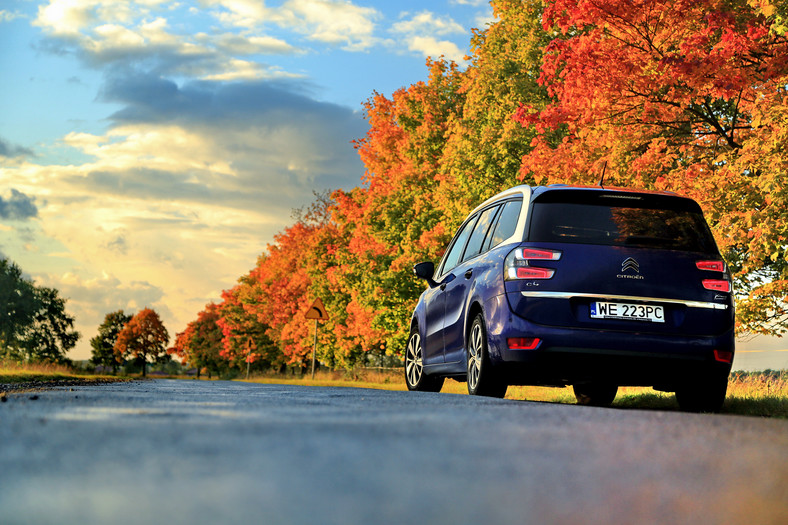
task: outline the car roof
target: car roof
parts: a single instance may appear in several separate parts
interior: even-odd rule
[[[472,211],[469,216],[486,207],[493,203],[509,198],[522,196],[526,201],[532,196],[536,197],[547,192],[566,191],[581,191],[613,193],[621,193],[653,195],[684,198],[673,192],[665,191],[636,189],[610,186],[607,187],[599,186],[575,185],[565,184],[554,184],[546,186],[537,186],[521,185],[515,186],[501,192],[486,200]]]

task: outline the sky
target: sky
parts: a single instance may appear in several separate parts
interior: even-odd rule
[[[426,58],[444,56],[464,66],[472,28],[484,28],[493,18],[486,0],[6,0],[0,0],[0,256],[13,260],[37,285],[58,288],[83,337],[68,357],[81,360],[90,357],[90,341],[107,313],[121,309],[130,314],[149,306],[159,313],[172,337],[251,269],[274,235],[293,223],[292,212],[313,202],[314,192],[359,186],[364,169],[351,143],[368,130],[361,105],[376,92],[390,96],[396,89],[427,79]],[[787,346],[778,340],[768,354],[778,367],[788,368],[788,352],[775,352]],[[762,347],[736,355],[753,362]]]
[[[0,0],[0,255],[16,262],[37,285],[58,288],[83,337],[68,357],[81,360],[90,356],[89,342],[107,313],[123,308],[129,314],[149,306],[159,313],[172,337],[251,269],[274,235],[293,223],[292,211],[312,203],[316,192],[360,186],[364,168],[351,144],[368,130],[361,105],[376,92],[390,95],[397,89],[427,78],[426,58],[442,56],[464,63],[472,28],[485,26],[491,19],[491,9],[484,0],[409,1],[353,0]]]

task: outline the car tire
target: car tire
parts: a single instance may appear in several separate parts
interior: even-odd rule
[[[605,383],[587,383],[585,384],[574,384],[573,389],[578,405],[593,406],[610,406],[616,397],[618,386]]]
[[[491,397],[504,398],[509,385],[502,379],[492,365],[489,358],[486,328],[482,314],[478,314],[474,319],[468,340],[467,349],[467,385],[469,394]]]
[[[676,399],[681,410],[689,412],[717,412],[721,409],[726,397],[728,381],[728,374],[712,373],[705,377],[701,377],[679,386],[676,390]]]
[[[420,335],[418,329],[414,326],[409,336],[404,358],[406,385],[410,391],[439,392],[444,384],[444,377],[430,376],[425,374],[423,367],[423,355]]]

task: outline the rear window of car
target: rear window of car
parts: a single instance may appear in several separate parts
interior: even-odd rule
[[[565,192],[549,192],[533,203],[528,240],[539,242],[575,243],[620,246],[633,246],[707,253],[717,253],[716,244],[698,205],[689,199],[647,195],[626,195],[604,194],[586,196]]]

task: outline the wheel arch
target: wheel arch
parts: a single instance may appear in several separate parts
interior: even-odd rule
[[[481,314],[484,319],[484,311],[481,304],[476,300],[472,301],[467,310],[467,314],[465,322],[464,333],[464,341],[466,349],[470,338],[470,332],[472,327],[473,321],[477,315]],[[486,320],[485,325],[486,327]]]

